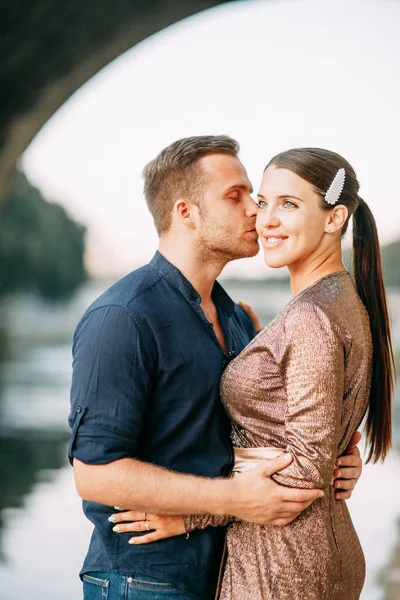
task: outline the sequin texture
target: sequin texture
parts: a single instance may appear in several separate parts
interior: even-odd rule
[[[372,346],[368,315],[357,294],[349,274],[344,272],[329,275],[316,282],[295,297],[286,307],[241,353],[227,368],[221,382],[222,401],[233,423],[233,441],[236,446],[285,448],[294,455],[293,463],[272,477],[280,484],[292,487],[325,489],[325,497],[317,500],[286,528],[270,526],[265,527],[240,521],[231,522],[227,535],[228,556],[222,583],[221,600],[358,600],[365,577],[364,557],[345,502],[335,500],[332,479],[335,461],[344,451],[354,431],[359,427],[368,403],[372,364]],[[192,526],[202,527],[201,517],[192,517]]]

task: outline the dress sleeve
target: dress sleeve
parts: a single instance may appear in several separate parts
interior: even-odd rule
[[[304,488],[326,488],[331,484],[338,445],[340,440],[340,428],[344,387],[344,348],[330,319],[320,307],[314,304],[302,302],[289,312],[285,320],[285,351],[283,357],[282,368],[287,394],[287,412],[285,418],[285,436],[287,440],[287,450],[293,454],[292,464],[271,476],[275,481],[285,486]]]
[[[231,522],[235,520],[232,516],[201,515],[200,515],[185,515],[184,520],[185,528],[187,532],[191,532],[197,529],[204,529],[209,526],[214,527],[219,527],[224,526]]]
[[[124,307],[111,305],[99,307],[84,316],[78,326],[74,336],[73,351],[73,371],[71,391],[71,412],[69,418],[71,432],[68,449],[68,454],[71,464],[74,456],[86,464],[104,464],[123,458],[136,458],[143,417],[151,391],[151,373],[153,360],[145,343],[144,338],[132,316]]]

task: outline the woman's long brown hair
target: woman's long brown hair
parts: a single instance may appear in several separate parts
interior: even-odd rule
[[[285,168],[295,173],[312,185],[321,198],[321,209],[330,211],[333,207],[325,201],[324,196],[339,169],[344,167],[346,172],[344,187],[338,203],[348,208],[349,216],[342,230],[342,236],[346,232],[350,217],[353,216],[353,275],[357,291],[368,312],[373,345],[373,359],[371,387],[366,424],[367,441],[369,448],[367,462],[372,461],[384,460],[391,446],[392,440],[391,411],[395,373],[393,349],[391,339],[389,314],[383,279],[380,248],[375,220],[368,206],[358,195],[359,185],[354,169],[344,158],[334,152],[317,148],[299,148],[286,151],[274,157],[267,166],[273,165],[278,168]]]

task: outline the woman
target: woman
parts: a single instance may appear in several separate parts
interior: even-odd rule
[[[393,386],[393,357],[376,225],[368,206],[358,195],[359,185],[352,166],[337,154],[323,149],[301,148],[281,153],[272,159],[265,170],[259,195],[257,227],[268,267],[289,267],[293,299],[273,321],[228,365],[221,382],[221,398],[232,421],[232,437],[235,448],[235,471],[241,471],[286,449],[294,456],[293,463],[272,477],[284,486],[324,489],[325,493],[285,528],[261,526],[245,522],[233,522],[227,532],[227,558],[222,581],[221,600],[356,600],[360,596],[365,574],[363,554],[345,503],[335,501],[331,478],[336,458],[341,455],[367,411],[368,460],[384,459],[391,445],[390,409]],[[221,518],[208,516],[167,517],[169,530],[176,534],[221,523]],[[342,262],[341,240],[353,215],[354,285]],[[163,529],[163,517],[148,515],[149,528]]]

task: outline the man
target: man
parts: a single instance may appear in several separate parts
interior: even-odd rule
[[[238,157],[238,143],[225,136],[204,136],[179,140],[161,152],[144,170],[145,196],[160,238],[159,250],[149,264],[123,278],[103,294],[87,311],[77,327],[74,340],[70,456],[73,463],[78,493],[83,497],[85,514],[95,525],[88,553],[81,573],[87,600],[108,589],[108,600],[131,598],[145,600],[161,596],[166,599],[213,599],[224,540],[224,529],[210,528],[144,545],[127,544],[132,534],[114,534],[108,518],[115,507],[164,514],[225,514],[262,524],[286,525],[324,492],[291,489],[276,485],[269,476],[291,462],[291,456],[280,457],[229,480],[233,457],[228,422],[219,398],[219,381],[225,365],[247,344],[256,333],[248,314],[231,300],[215,280],[229,260],[253,256],[259,251],[255,222],[257,206],[251,197],[252,186]],[[348,498],[362,467],[357,450],[351,449],[352,456],[341,458],[347,466],[347,479],[338,484]]]

